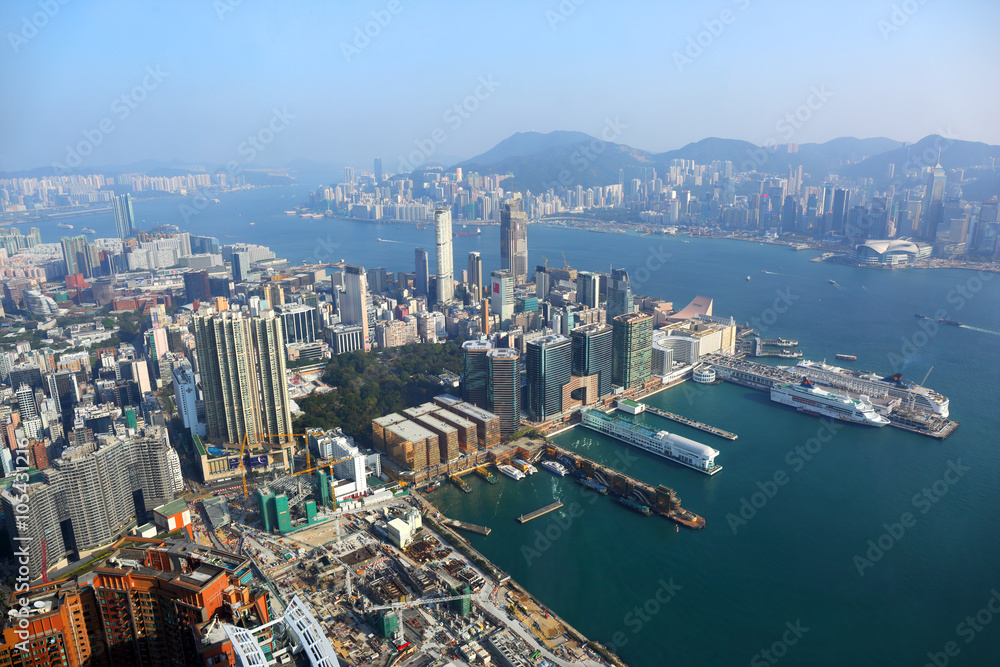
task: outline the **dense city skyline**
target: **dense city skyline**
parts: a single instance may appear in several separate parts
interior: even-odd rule
[[[821,143],[841,136],[884,137],[910,142],[946,130],[964,139],[1000,144],[1000,133],[990,111],[998,105],[998,90],[980,80],[974,62],[996,62],[999,48],[988,32],[998,23],[1000,7],[986,3],[839,3],[836,7],[766,6],[744,0],[708,7],[608,6],[568,2],[537,6],[417,8],[398,0],[335,10],[314,2],[297,8],[260,6],[225,0],[214,3],[185,3],[176,13],[124,3],[6,6],[0,12],[7,44],[1,54],[7,86],[22,93],[0,113],[4,127],[17,128],[0,147],[0,171],[23,170],[65,162],[72,148],[91,137],[82,166],[98,167],[152,160],[222,163],[236,159],[248,166],[280,166],[301,158],[321,163],[367,165],[380,154],[390,169],[420,141],[432,141],[434,158],[446,163],[475,155],[518,131],[578,130],[597,136],[610,117],[626,125],[615,141],[653,152],[670,150],[712,135],[763,144],[769,139]],[[781,122],[805,105],[788,138]],[[245,140],[263,134],[256,147]],[[762,39],[778,31],[782,40]]]

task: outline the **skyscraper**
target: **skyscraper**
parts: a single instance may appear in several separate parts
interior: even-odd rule
[[[527,281],[528,263],[527,234],[527,215],[523,210],[523,201],[516,197],[502,207],[500,217],[501,268],[511,272],[517,285],[523,284]]]
[[[607,319],[610,320],[619,315],[633,312],[634,308],[629,277],[626,269],[612,269],[607,286]]]
[[[246,316],[239,312],[229,311],[211,315],[198,315],[194,317],[196,345],[204,393],[208,436],[232,443],[241,443],[245,435],[250,443],[274,442],[276,437],[291,433],[291,418],[285,372],[285,359],[282,321],[273,310],[267,310],[259,317]],[[288,437],[279,437],[276,441],[285,442]]]
[[[463,368],[461,394],[462,400],[486,409],[488,404],[489,363],[486,355],[493,347],[492,342],[477,340],[471,340],[463,343]]]
[[[599,296],[600,276],[595,273],[582,271],[577,274],[577,295],[576,299],[578,303],[589,308],[597,308],[599,303]]]
[[[573,353],[571,338],[557,334],[529,341],[526,346],[527,352],[527,411],[530,419],[537,422],[545,422],[563,411],[562,401],[563,386],[571,381]]]
[[[489,372],[488,393],[488,410],[498,416],[501,436],[506,437],[516,431],[520,424],[520,401],[521,391],[520,368],[520,351],[509,348],[495,348],[487,352]]]
[[[926,212],[927,220],[924,226],[926,239],[933,244],[937,240],[937,236],[944,220],[944,197],[946,182],[946,173],[940,162],[940,155],[931,175],[931,180],[927,192]]]
[[[370,332],[367,311],[368,295],[367,277],[365,268],[353,265],[345,265],[344,274],[345,291],[340,301],[340,314],[342,323],[362,326],[364,343],[368,345]]]
[[[468,283],[467,288],[473,303],[478,302],[482,297],[483,273],[483,266],[481,252],[474,251],[469,253],[468,258]]]
[[[514,279],[512,272],[505,270],[491,272],[491,284],[490,307],[493,313],[499,317],[501,330],[509,330],[514,312],[514,299],[513,295]]]
[[[572,330],[570,335],[572,340],[573,354],[573,375],[583,377],[598,374],[598,396],[602,397],[611,393],[612,389],[613,359],[613,328],[605,324],[595,323],[578,327]]]
[[[437,302],[442,303],[448,303],[453,300],[454,290],[453,254],[452,224],[450,208],[440,208],[435,211],[436,256]]]
[[[72,275],[86,273],[89,253],[88,248],[88,242],[86,236],[82,235],[73,237],[62,237],[61,242],[65,264],[67,269],[67,275]]]
[[[427,295],[429,284],[429,253],[424,249],[419,247],[415,249],[415,263],[414,288],[416,292]]]
[[[628,389],[638,386],[651,377],[653,316],[643,313],[629,313],[617,316],[612,321],[613,333],[612,384]]]
[[[211,297],[208,272],[204,270],[199,271],[189,271],[183,274],[183,278],[185,293],[185,302],[192,303],[196,301],[203,302],[209,301]]]
[[[231,266],[234,282],[239,283],[246,281],[250,270],[250,253],[245,251],[237,251],[232,254]]]
[[[850,199],[850,191],[838,188],[834,191],[833,200],[833,204],[831,210],[832,215],[830,232],[837,234],[844,234],[846,231]]]
[[[122,194],[114,197],[112,201],[116,228],[119,238],[123,240],[132,236],[135,230],[135,224],[131,198],[130,194]]]
[[[383,169],[382,160],[379,156],[374,159],[374,164],[375,182],[377,187],[382,182],[383,178]]]

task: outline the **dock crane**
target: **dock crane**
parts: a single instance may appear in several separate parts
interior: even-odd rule
[[[569,264],[564,251],[562,251],[562,255],[564,260],[564,266],[567,270],[571,268]]]
[[[383,610],[394,610],[429,604],[444,603],[472,597],[473,593],[463,594],[464,595],[446,597],[424,598],[405,602],[369,607],[366,611],[371,612]]]

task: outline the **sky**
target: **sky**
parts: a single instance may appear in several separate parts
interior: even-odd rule
[[[753,0],[709,0],[705,2],[613,2],[594,0],[460,2],[273,0],[121,1],[105,0],[5,0],[0,6],[0,91],[0,172],[56,165],[83,169],[153,160],[212,166],[236,161],[246,168],[283,166],[296,159],[369,168],[379,155],[390,173],[414,155],[424,160],[469,158],[519,131],[577,130],[655,153],[713,136],[755,142],[822,142],[844,135],[914,141],[933,133],[1000,145],[1000,39],[1000,4],[992,0],[844,0],[806,3]]]

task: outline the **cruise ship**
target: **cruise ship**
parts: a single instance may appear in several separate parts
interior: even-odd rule
[[[553,473],[561,477],[566,476],[569,472],[566,467],[555,461],[547,460],[542,462],[541,461],[541,466]]]
[[[619,415],[610,415],[594,409],[584,409],[581,414],[582,425],[633,445],[639,448],[709,475],[714,475],[723,468],[713,461],[720,452],[706,445],[664,430],[658,431]]]
[[[521,471],[526,475],[531,475],[537,473],[537,469],[531,464],[519,458],[515,458],[512,462],[514,467],[515,467]]]
[[[519,470],[508,464],[498,464],[497,469],[505,475],[513,479],[518,481],[524,478],[526,475]]]
[[[933,390],[908,382],[899,374],[884,376],[870,372],[857,371],[808,360],[804,360],[787,370],[804,375],[823,384],[842,387],[860,394],[871,396],[887,395],[894,398],[900,398],[903,407],[910,407],[931,412],[942,418],[947,419],[949,415],[949,399]]]
[[[874,408],[867,398],[853,399],[847,396],[818,388],[805,376],[799,384],[786,383],[778,384],[771,388],[770,400],[793,407],[806,414],[825,416],[855,423],[880,427],[890,423],[888,419],[876,413]]]

